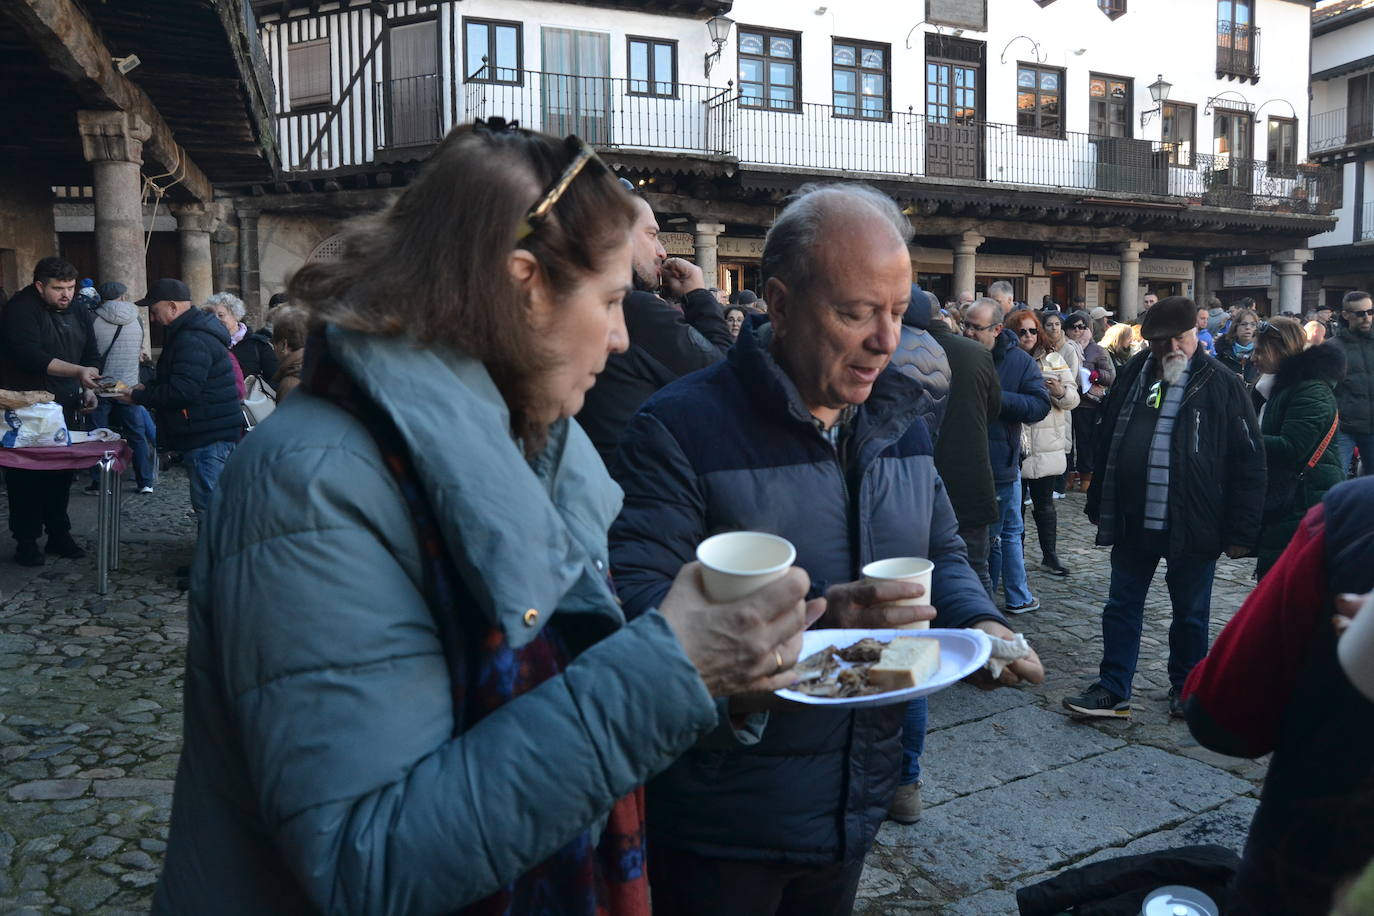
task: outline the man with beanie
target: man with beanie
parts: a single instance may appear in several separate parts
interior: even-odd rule
[[[1126,717],[1131,714],[1132,683],[1139,652],[1145,600],[1159,561],[1167,561],[1166,581],[1174,613],[1169,635],[1169,713],[1176,718],[1184,714],[1179,692],[1191,669],[1207,654],[1211,591],[1217,557],[1223,552],[1232,559],[1250,554],[1257,540],[1266,485],[1265,448],[1248,392],[1238,377],[1204,352],[1197,342],[1197,309],[1190,298],[1176,296],[1160,300],[1144,316],[1140,332],[1150,346],[1124,365],[1102,408],[1097,434],[1094,478],[1088,491],[1086,515],[1098,529],[1096,544],[1111,547],[1111,581],[1102,619],[1104,650],[1098,678],[1083,694],[1064,698],[1064,707],[1081,716]]]

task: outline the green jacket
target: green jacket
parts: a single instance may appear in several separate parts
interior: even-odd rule
[[[717,708],[664,619],[654,611],[627,625],[606,581],[606,533],[622,499],[580,426],[561,421],[533,469],[510,436],[506,406],[481,363],[396,340],[329,331],[330,349],[393,419],[405,439],[455,564],[476,604],[453,609],[501,627],[512,646],[522,646],[556,615],[585,615],[589,628],[614,631],[579,655],[563,674],[502,706],[456,738],[447,666],[423,590],[419,549],[405,502],[368,432],[342,410],[301,388],[239,446],[221,478],[198,549],[191,592],[183,751],[177,776],[168,850],[154,913],[442,913],[482,899],[554,853],[715,726]]]
[[[1336,387],[1345,375],[1345,359],[1340,348],[1325,344],[1306,350],[1283,361],[1263,409],[1260,426],[1266,452],[1269,493],[1279,494],[1296,489],[1291,510],[1278,516],[1264,518],[1257,548],[1257,576],[1263,576],[1283,552],[1308,509],[1320,501],[1327,491],[1345,479],[1334,436],[1313,469],[1303,470],[1334,425],[1337,415]],[[1295,485],[1294,478],[1302,471],[1303,479]]]

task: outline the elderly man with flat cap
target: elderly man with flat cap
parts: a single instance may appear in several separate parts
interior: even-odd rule
[[[1257,540],[1266,482],[1265,451],[1254,410],[1243,383],[1198,346],[1195,303],[1185,297],[1168,297],[1155,304],[1145,315],[1140,332],[1150,345],[1122,368],[1101,409],[1096,438],[1095,472],[1087,496],[1086,515],[1098,527],[1097,544],[1112,547],[1110,592],[1103,613],[1104,652],[1097,681],[1078,696],[1066,697],[1063,706],[1081,716],[1128,717],[1142,630],[1145,600],[1158,563],[1164,559],[1173,617],[1169,632],[1169,713],[1176,718],[1183,714],[1179,693],[1188,673],[1207,653],[1211,589],[1218,555],[1236,558],[1249,554]]]

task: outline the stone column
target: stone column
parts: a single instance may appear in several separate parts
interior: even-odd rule
[[[1204,258],[1194,259],[1193,266],[1194,270],[1193,297],[1195,303],[1200,307],[1205,307],[1208,299],[1211,295],[1208,287],[1207,272],[1211,263],[1211,258]]]
[[[98,282],[117,281],[126,284],[133,299],[142,298],[148,287],[145,253],[142,199],[143,181],[141,174],[143,142],[152,134],[149,126],[138,116],[122,111],[77,111],[84,157],[93,167],[95,236]]]
[[[1120,254],[1120,301],[1118,311],[1118,321],[1133,323],[1137,320],[1139,310],[1139,287],[1140,253],[1149,247],[1147,242],[1135,240],[1122,243],[1119,248]]]
[[[702,269],[707,287],[720,287],[717,257],[717,238],[725,229],[725,225],[718,223],[700,222],[695,225],[695,236],[694,240],[696,264]]]
[[[985,237],[971,231],[965,231],[961,235],[952,237],[950,241],[953,248],[953,295],[956,297],[964,291],[973,291],[976,283],[976,251],[986,241]]]
[[[261,305],[258,240],[258,226],[259,210],[238,210],[237,215],[239,226],[239,257],[240,297],[245,305],[248,323],[255,328],[260,327],[263,319]]]
[[[1313,258],[1313,252],[1309,249],[1291,249],[1272,254],[1271,259],[1276,266],[1279,279],[1279,309],[1281,313],[1301,316],[1303,290],[1304,264]]]
[[[201,305],[213,292],[213,280],[211,246],[212,217],[202,203],[187,204],[174,204],[169,208],[177,221],[181,266],[181,279],[189,287],[194,305]]]

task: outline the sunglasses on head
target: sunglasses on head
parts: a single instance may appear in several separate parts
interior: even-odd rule
[[[594,150],[584,141],[574,135],[569,135],[565,140],[565,145],[572,154],[572,158],[561,174],[528,212],[517,229],[516,242],[522,241],[533,233],[547,218],[549,214],[568,188],[590,161],[599,160]]]

